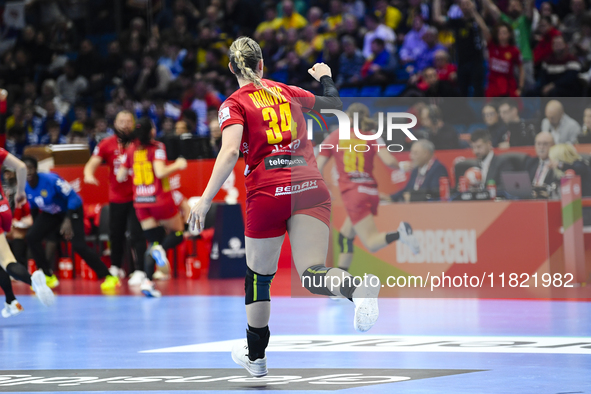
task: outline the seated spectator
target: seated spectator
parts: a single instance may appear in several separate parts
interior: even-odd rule
[[[487,126],[487,130],[491,137],[491,141],[494,148],[501,146],[502,148],[509,147],[507,127],[501,120],[498,113],[496,108],[492,104],[488,104],[483,107],[482,111],[483,121]]]
[[[343,5],[341,0],[331,0],[330,2],[328,15],[325,19],[325,21],[328,31],[332,33],[336,32],[342,25],[343,21]]]
[[[558,180],[550,164],[549,155],[550,150],[554,145],[554,140],[552,136],[549,132],[541,132],[536,135],[535,144],[536,157],[528,157],[525,164],[526,170],[529,174],[533,187],[540,187],[546,185],[550,185]]]
[[[192,134],[186,121],[180,120],[175,123],[174,134],[178,136],[189,134],[189,135]]]
[[[308,26],[315,28],[313,29],[317,29],[324,25],[324,20],[323,22],[322,17],[323,13],[321,9],[317,7],[311,7],[308,11],[307,16]]]
[[[13,104],[12,113],[6,120],[5,125],[5,130],[7,133],[15,126],[20,126],[25,127],[25,117],[23,105],[19,103]]]
[[[165,117],[162,122],[162,126],[160,131],[157,138],[173,135],[175,134],[175,123],[173,119],[169,117]]]
[[[87,79],[77,73],[75,66],[73,62],[67,62],[64,68],[64,73],[57,78],[57,93],[60,98],[72,105],[75,104],[88,87],[88,83]]]
[[[172,79],[170,71],[166,66],[157,64],[154,55],[150,54],[146,54],[143,58],[143,68],[140,73],[135,88],[135,93],[140,96],[144,96],[149,98],[162,97],[166,92],[169,84]]]
[[[182,48],[178,41],[170,41],[165,44],[163,54],[158,61],[158,65],[162,65],[166,67],[169,71],[171,76],[171,80],[175,80],[183,71],[183,63],[187,55],[188,51]]]
[[[504,22],[499,22],[491,33],[485,25],[482,29],[488,44],[489,61],[488,84],[486,91],[486,97],[519,97],[523,88],[525,75],[521,59],[521,54],[515,43],[515,38],[510,25]],[[515,79],[515,71],[516,67],[519,71],[519,82]]]
[[[375,38],[373,41],[371,46],[372,50],[372,55],[367,59],[361,70],[361,76],[365,79],[367,83],[374,84],[378,84],[386,82],[389,78],[389,74],[393,72],[396,66],[394,56],[390,54],[385,47],[385,42],[380,38]]]
[[[440,109],[434,105],[430,105],[420,110],[420,119],[421,123],[428,133],[428,138],[434,145],[436,150],[453,149],[459,149],[460,147],[458,134],[454,128],[444,123]]]
[[[188,48],[193,40],[193,38],[187,27],[187,19],[185,15],[179,14],[174,17],[174,22],[173,26],[169,29],[163,31],[162,36],[163,39],[169,42],[173,42],[178,44],[179,48]]]
[[[581,132],[581,127],[577,122],[568,115],[564,113],[564,109],[562,103],[556,100],[550,100],[546,106],[545,111],[546,118],[542,120],[541,130],[551,132],[552,135],[556,144],[567,143],[576,143],[578,137]]]
[[[308,63],[314,63],[318,55],[322,50],[324,45],[325,40],[323,35],[317,33],[317,29],[311,25],[307,25],[303,30],[302,38],[297,41],[294,48],[298,56],[305,60]]]
[[[435,67],[435,57],[441,50],[447,55],[446,47],[439,42],[438,37],[438,33],[437,29],[433,27],[430,27],[423,33],[422,40],[425,44],[425,45],[417,56],[415,63],[415,70],[420,72],[428,67]]]
[[[47,101],[44,105],[45,112],[43,117],[33,120],[33,132],[40,136],[44,135],[48,132],[47,121],[53,120],[57,122],[63,134],[67,133],[66,122],[64,117],[56,108],[53,101]]]
[[[576,57],[569,52],[565,41],[562,36],[553,37],[552,46],[552,54],[547,57],[542,63],[540,74],[540,78],[541,95],[548,97],[563,97],[580,96],[582,91],[578,76],[581,71],[581,66]]]
[[[66,138],[61,132],[59,123],[54,120],[48,120],[46,126],[48,131],[47,134],[42,137],[39,144],[46,145],[51,145],[64,144],[68,143]]]
[[[540,66],[552,53],[552,48],[553,38],[562,34],[553,25],[550,17],[544,16],[546,17],[541,17],[535,37],[537,38],[537,43],[533,50],[534,66]]]
[[[591,142],[591,107],[587,107],[584,111],[583,122],[582,130],[578,137],[578,143],[583,144],[590,144]]]
[[[392,201],[402,201],[404,193],[418,190],[435,191],[439,191],[439,181],[441,177],[448,177],[448,173],[444,165],[434,157],[435,146],[432,142],[424,139],[419,139],[412,144],[410,151],[410,157],[412,168],[409,180],[403,189],[391,196]]]
[[[393,30],[397,30],[399,26],[403,16],[399,9],[393,6],[388,4],[388,1],[384,0],[378,0],[375,5],[376,10],[375,12],[377,16],[383,20],[386,26]]]
[[[102,58],[95,49],[91,41],[87,39],[82,41],[78,55],[75,62],[76,69],[81,76],[85,78],[88,82],[99,81],[102,77],[104,70],[103,60]]]
[[[365,18],[365,24],[367,28],[364,38],[364,45],[362,51],[365,58],[369,58],[372,54],[372,46],[373,42],[376,38],[380,38],[385,43],[385,47],[389,53],[394,53],[395,49],[396,35],[392,29],[381,23],[376,15],[372,14],[368,14]]]
[[[457,80],[457,66],[450,62],[450,58],[449,53],[445,50],[437,50],[434,55],[434,66],[437,72],[440,81],[448,81],[454,84]]]
[[[213,157],[217,157],[218,154],[221,148],[222,138],[222,134],[221,129],[219,125],[218,112],[214,110],[208,112],[210,133],[210,143]]]
[[[365,60],[361,52],[356,46],[354,39],[348,35],[342,38],[342,44],[343,52],[340,57],[338,75],[336,82],[337,86],[342,86],[348,84],[357,84],[360,80],[361,74],[361,70],[365,61]]]
[[[422,38],[429,26],[425,25],[422,16],[416,14],[413,19],[413,28],[404,36],[404,40],[399,52],[400,60],[404,63],[414,63],[422,52],[426,50],[426,45]]]
[[[587,197],[591,196],[591,169],[582,159],[572,144],[566,143],[560,143],[550,148],[549,154],[550,164],[554,170],[558,178],[562,178],[569,169],[574,170],[575,174],[581,177],[582,196]]]
[[[532,146],[535,140],[536,130],[533,124],[522,119],[519,114],[518,105],[516,101],[511,99],[507,99],[499,105],[499,114],[507,129],[507,136],[504,142],[508,142],[510,147],[523,146]],[[504,145],[503,147],[508,147]]]
[[[581,29],[574,34],[569,46],[571,51],[582,65],[582,69],[588,70],[591,63],[591,14],[588,13],[583,16]],[[589,75],[589,70],[586,74]]]
[[[570,41],[574,34],[581,30],[582,22],[585,15],[586,7],[584,0],[570,0],[570,5],[571,13],[565,16],[560,27],[560,29],[566,40]]]
[[[262,37],[264,32],[268,30],[277,30],[280,24],[280,20],[275,18],[277,17],[276,8],[274,5],[268,5],[265,9],[264,14],[266,19],[260,23],[257,27],[254,34],[254,40],[260,41]]]
[[[485,130],[481,129],[473,132],[471,136],[472,150],[478,161],[481,169],[482,179],[482,186],[487,185],[489,181],[493,180],[495,182],[497,190],[503,190],[504,188],[501,177],[501,173],[514,170],[509,161],[504,161],[494,154],[490,134]]]
[[[421,78],[417,81],[417,88],[420,89],[425,97],[431,97],[435,98],[446,97],[456,97],[460,95],[456,87],[451,82],[440,80],[436,70],[430,67],[423,71]]]
[[[88,113],[86,107],[81,105],[75,107],[75,118],[74,122],[70,125],[69,133],[76,132],[80,133],[83,132],[85,123],[88,119]]]
[[[282,28],[288,30],[292,28],[299,29],[305,27],[308,23],[305,17],[304,17],[295,10],[293,1],[289,0],[284,0],[282,4],[283,10],[283,16],[279,18],[276,23],[277,28]]]
[[[24,126],[19,124],[16,124],[8,130],[6,134],[6,139],[5,146],[6,150],[15,156],[19,158],[23,155],[25,146],[29,145],[28,140],[27,130]]]

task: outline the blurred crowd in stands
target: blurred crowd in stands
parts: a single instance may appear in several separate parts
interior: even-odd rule
[[[32,0],[20,3],[25,16],[21,22],[4,17],[0,30],[0,86],[9,91],[7,106],[0,106],[8,149],[19,157],[28,144],[88,143],[91,148],[111,132],[115,114],[123,108],[153,119],[161,136],[188,134],[209,139],[213,156],[222,142],[216,112],[223,100],[238,87],[228,68],[227,50],[233,39],[241,35],[253,36],[263,48],[266,77],[317,92],[320,86],[306,72],[314,62],[327,62],[340,89],[374,88],[376,95],[394,94],[404,97],[544,97],[587,96],[591,61],[591,14],[586,0],[295,0],[273,1],[237,0]],[[482,108],[484,121],[489,130],[493,146],[533,145],[536,133],[549,130],[557,143],[591,142],[591,113],[576,121],[563,112],[558,101],[545,108],[546,121],[539,125],[526,124],[519,116],[517,106],[505,101]],[[419,117],[436,149],[468,147],[458,138],[459,132],[442,123],[441,110],[427,102]],[[12,2],[3,0],[5,15]]]

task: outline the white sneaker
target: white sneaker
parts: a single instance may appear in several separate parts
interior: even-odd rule
[[[128,285],[133,286],[140,286],[142,283],[145,278],[146,280],[146,276],[145,272],[139,270],[135,270],[131,275],[128,281]]]
[[[6,303],[5,302],[5,307],[1,310],[2,317],[6,318],[17,315],[23,312],[25,310],[24,309],[19,302],[15,299],[10,304]]]
[[[264,358],[251,361],[248,356],[248,347],[247,340],[242,341],[234,345],[232,349],[232,358],[235,363],[243,367],[254,377],[262,377],[267,375],[268,373],[266,362],[267,361],[266,356]]]
[[[46,278],[42,270],[36,270],[31,276],[32,286],[33,290],[36,294],[42,304],[46,306],[51,306],[55,301],[55,297],[53,292],[48,286],[46,282]]]
[[[162,295],[160,291],[156,290],[153,282],[146,278],[142,281],[141,286],[141,290],[144,295],[149,298],[158,298]]]
[[[399,241],[410,247],[413,254],[416,255],[420,252],[420,248],[419,243],[415,236],[414,236],[412,228],[409,223],[405,222],[401,222],[398,228],[399,237]]]
[[[354,328],[359,332],[365,332],[372,328],[379,316],[378,301],[378,297],[381,286],[379,279],[374,275],[368,274],[366,280],[364,280],[361,286],[357,287],[353,293],[353,300],[355,307]],[[372,286],[371,283],[375,284],[377,279],[378,286]],[[370,279],[373,277],[377,278],[372,281]]]
[[[109,266],[109,271],[111,276],[117,277],[121,279],[125,277],[125,272],[123,269],[113,265],[110,268]]]
[[[156,280],[168,280],[170,279],[170,275],[168,275],[163,272],[159,269],[157,269],[154,273],[153,275],[153,279]]]
[[[161,245],[155,245],[150,248],[150,254],[154,259],[157,265],[161,267],[167,266],[170,264],[169,263],[166,252]]]

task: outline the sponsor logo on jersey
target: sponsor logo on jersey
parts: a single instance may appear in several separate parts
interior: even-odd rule
[[[230,119],[230,112],[229,107],[221,108],[218,114],[218,119],[220,127],[221,127],[226,120]]]
[[[299,166],[306,166],[307,164],[303,156],[281,155],[277,155],[264,158],[265,165],[265,169],[267,170],[283,168],[289,168]]]
[[[141,185],[136,188],[136,194],[139,196],[153,196],[156,190],[154,185],[148,185],[150,186],[142,185]]]
[[[41,196],[45,198],[46,196],[47,198],[48,194],[47,190],[43,189],[42,189],[40,193]]]
[[[155,203],[156,201],[156,197],[154,196],[138,196],[135,200],[136,203]]]
[[[309,181],[294,185],[276,187],[275,196],[284,195],[297,194],[306,191],[318,188],[317,179],[313,181]]]
[[[8,205],[0,205],[0,213],[5,212],[9,210],[10,210],[10,206]]]

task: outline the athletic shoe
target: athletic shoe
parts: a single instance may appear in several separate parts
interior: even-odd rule
[[[355,307],[354,328],[359,332],[365,332],[372,328],[379,316],[378,301],[378,296],[381,286],[379,279],[374,275],[368,274],[366,280],[364,280],[361,286],[357,287],[353,293],[353,300]],[[377,286],[372,286],[371,283],[376,284],[377,279]],[[371,281],[372,277],[377,278]]]
[[[400,241],[410,247],[412,253],[416,255],[420,252],[420,247],[418,241],[414,235],[412,228],[409,223],[405,222],[401,222],[398,228],[399,238]]]
[[[238,343],[233,346],[232,351],[232,358],[235,363],[243,367],[254,377],[265,377],[268,373],[266,362],[267,362],[266,356],[261,359],[256,359],[255,361],[251,361],[248,356],[248,345],[246,339],[242,342]]]
[[[153,277],[153,279],[156,280],[169,280],[171,276],[165,273],[159,269],[158,269],[154,272]]]
[[[152,298],[158,298],[162,296],[161,292],[156,289],[155,290],[155,286],[153,282],[146,278],[142,283],[141,286],[141,290],[143,294],[147,297]]]
[[[166,252],[161,245],[155,245],[150,248],[150,254],[154,259],[157,265],[161,267],[168,266],[169,262],[167,257]]]
[[[5,302],[5,307],[1,310],[2,317],[6,318],[17,315],[24,311],[24,309],[19,302],[15,299],[10,304],[6,303]]]
[[[116,288],[120,286],[120,281],[118,277],[110,275],[106,275],[104,282],[100,285],[102,291],[107,292],[111,292],[115,290]]]
[[[53,275],[49,276],[46,275],[45,278],[46,283],[49,288],[52,289],[56,288],[59,284],[60,283],[58,279],[54,273]]]
[[[128,285],[133,286],[137,286],[141,285],[143,280],[147,278],[145,272],[139,270],[135,270],[131,275],[128,281]]]
[[[32,287],[37,296],[42,304],[46,306],[49,306],[53,304],[55,300],[55,297],[50,287],[48,286],[46,278],[42,270],[36,270],[31,276]],[[55,277],[55,275],[52,276]]]
[[[124,278],[125,276],[125,272],[123,269],[116,266],[110,266],[109,269],[110,275],[116,277],[120,278]]]

